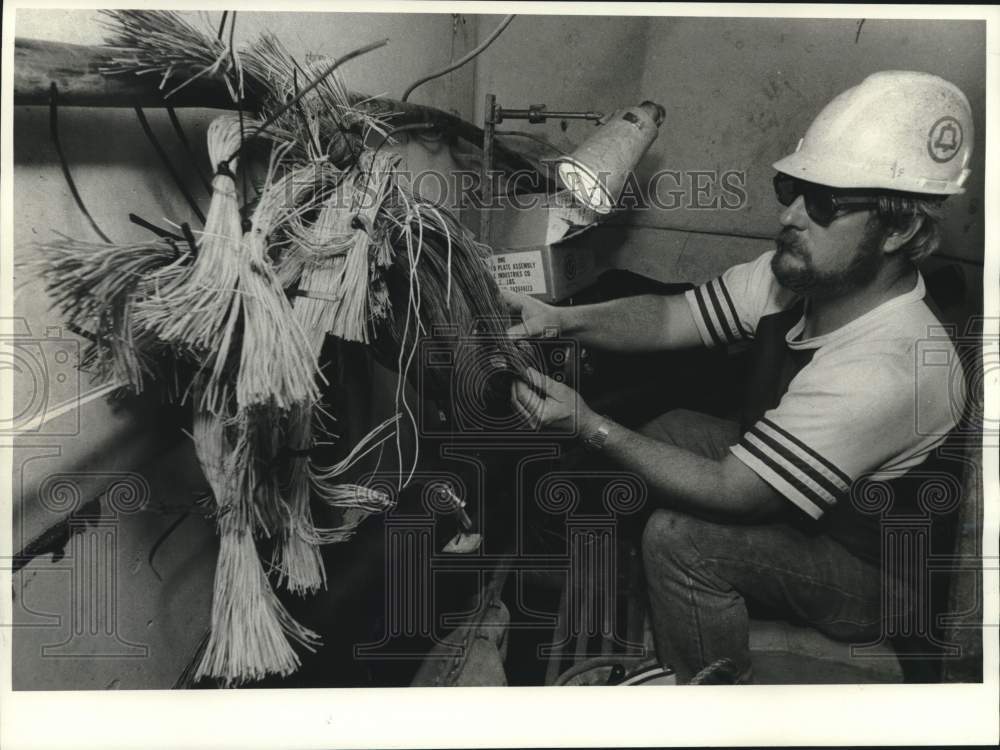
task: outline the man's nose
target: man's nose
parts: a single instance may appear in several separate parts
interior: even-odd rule
[[[809,218],[805,206],[804,197],[800,195],[780,214],[779,221],[783,227],[787,226],[805,230],[808,226]]]

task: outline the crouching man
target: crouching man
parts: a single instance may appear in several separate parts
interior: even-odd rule
[[[593,412],[572,389],[532,371],[531,382],[515,382],[511,401],[524,418],[541,427],[577,423],[581,440],[645,479],[658,506],[645,525],[642,548],[658,656],[684,683],[719,658],[732,660],[739,681],[751,681],[747,602],[758,603],[839,639],[865,643],[879,638],[886,614],[878,519],[856,502],[859,481],[905,481],[907,472],[922,465],[956,421],[948,400],[918,403],[916,393],[949,393],[947,368],[916,367],[915,346],[938,322],[927,303],[919,263],[937,248],[943,199],[964,189],[971,154],[972,124],[969,102],[957,87],[930,74],[895,71],[874,74],[834,99],[813,122],[795,152],[775,163],[774,191],[783,209],[775,249],[683,295],[632,297],[589,306],[553,307],[522,295],[508,295],[508,302],[523,320],[510,335],[533,336],[553,327],[589,346],[620,351],[647,351],[752,342],[753,371],[740,423],[689,412],[670,412],[635,433]]]

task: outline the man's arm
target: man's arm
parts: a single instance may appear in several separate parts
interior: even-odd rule
[[[617,352],[638,352],[688,348],[702,345],[702,340],[688,303],[683,295],[645,295],[618,299],[591,305],[560,307],[546,304],[529,296],[504,291],[503,296],[513,312],[520,315],[522,323],[512,327],[509,332],[512,337],[544,336],[549,328],[563,336],[573,338],[583,345]]]
[[[731,453],[721,460],[711,459],[639,434],[606,420],[591,410],[574,390],[529,369],[530,384],[518,380],[513,384],[512,402],[516,410],[534,427],[558,426],[563,429],[575,427],[580,436],[593,435],[603,422],[609,429],[602,451],[624,468],[643,478],[654,501],[695,514],[738,522],[755,522],[772,516],[788,507],[788,501],[772,487]]]
[[[608,435],[602,451],[620,466],[644,478],[654,500],[690,513],[733,522],[756,522],[770,517],[787,508],[789,502],[734,455],[730,454],[720,460],[712,459],[642,435],[614,423],[598,418],[580,426],[584,435],[594,432],[602,421],[608,429]]]

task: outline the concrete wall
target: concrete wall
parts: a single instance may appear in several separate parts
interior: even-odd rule
[[[215,547],[211,524],[196,508],[157,552],[152,568],[146,558],[159,536],[188,509],[204,488],[190,445],[164,424],[173,415],[139,399],[113,404],[99,398],[47,424],[37,433],[18,437],[14,461],[14,546],[15,552],[111,486],[145,496],[145,505],[120,512],[105,498],[100,522],[72,521],[67,530],[77,532],[66,544],[66,556],[41,555],[15,576],[14,688],[32,689],[119,688],[169,688],[174,684],[208,625]],[[452,15],[238,13],[237,42],[268,28],[297,56],[342,54],[370,41],[388,37],[391,45],[345,65],[343,75],[352,90],[398,97],[412,80],[441,68],[474,44],[475,25]],[[63,108],[58,111],[62,145],[80,193],[99,226],[116,242],[144,239],[149,235],[126,220],[130,211],[162,226],[168,220],[197,222],[128,109]],[[47,108],[17,107],[14,114],[14,262],[30,258],[32,242],[46,240],[55,231],[80,239],[99,241],[74,204],[49,137]],[[78,398],[94,386],[52,359],[59,349],[72,354],[81,341],[66,330],[39,285],[18,271],[14,304],[19,331],[41,342],[20,347],[22,365],[48,361],[48,369],[23,367],[15,383],[15,412],[25,421],[31,412]],[[15,20],[17,36],[87,44],[101,43],[103,32],[93,11],[19,11]],[[469,118],[473,99],[471,67],[418,88],[413,98]],[[149,110],[148,120],[204,211],[209,199],[196,179],[163,111]],[[455,168],[448,150],[416,138],[399,145],[411,170]],[[204,135],[212,110],[178,110],[188,136],[206,163]],[[205,19],[215,25],[221,14],[213,12]]]
[[[980,288],[984,231],[985,57],[985,22],[866,20],[859,29],[859,19],[828,20],[808,19],[668,18],[524,15],[517,17],[477,66],[477,116],[481,121],[484,95],[492,91],[503,106],[516,107],[545,103],[552,109],[611,111],[649,98],[665,106],[667,114],[659,135],[637,171],[641,185],[656,171],[667,169],[689,174],[680,186],[686,193],[676,209],[637,210],[614,221],[629,224],[630,230],[600,230],[609,248],[603,262],[667,281],[702,281],[737,261],[754,256],[773,246],[770,239],[778,228],[779,207],[771,190],[772,163],[792,150],[815,115],[834,96],[876,70],[907,69],[933,72],[957,84],[969,97],[975,117],[974,171],[965,195],[951,199],[942,253],[973,262],[964,266],[971,288]],[[695,208],[694,180],[707,180],[712,191],[702,204],[719,196],[717,180],[689,176],[694,171],[721,173],[730,170],[744,173],[747,201],[736,210]],[[588,135],[593,125],[575,121],[551,121],[544,125],[504,124],[544,137],[563,150],[570,150]],[[496,25],[497,17],[479,17],[480,37]],[[544,151],[531,144],[526,147],[541,155]]]

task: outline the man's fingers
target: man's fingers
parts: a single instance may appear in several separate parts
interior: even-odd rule
[[[535,418],[540,418],[543,404],[543,398],[522,381],[519,380],[514,382],[514,402],[523,408]]]
[[[529,428],[536,429],[539,427],[539,422],[538,418],[533,416],[528,410],[523,407],[517,399],[513,399],[512,404],[515,411],[526,423]]]
[[[502,289],[500,291],[502,300],[514,311],[520,311],[524,308],[525,301],[531,298],[526,295],[508,290]]]
[[[537,391],[544,394],[547,392],[545,376],[534,368],[530,366],[526,368],[526,375],[531,386]]]
[[[567,387],[563,384],[529,366],[527,370],[529,381],[535,390],[546,397],[555,399],[559,401],[564,400],[559,397]]]
[[[532,336],[531,327],[528,320],[514,325],[507,329],[506,336],[511,339],[520,339]]]

